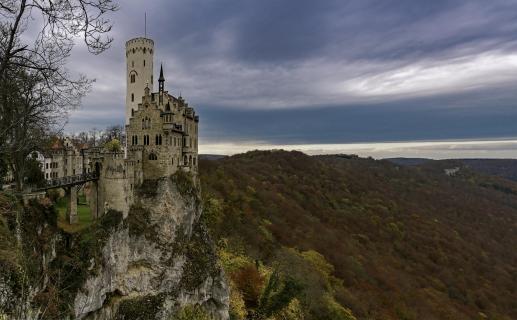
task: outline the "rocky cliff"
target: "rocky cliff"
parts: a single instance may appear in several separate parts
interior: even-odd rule
[[[45,278],[49,279],[45,285],[32,285],[41,288],[33,291],[29,298],[31,307],[39,312],[43,318],[102,319],[176,319],[175,315],[187,306],[198,306],[215,319],[228,319],[229,295],[224,273],[218,265],[216,255],[205,228],[200,219],[202,210],[198,192],[189,177],[183,174],[178,174],[172,177],[144,183],[136,192],[135,201],[126,217],[115,211],[110,211],[87,230],[73,235],[57,232],[52,237],[58,243],[53,259],[39,259],[44,266],[41,270]]]

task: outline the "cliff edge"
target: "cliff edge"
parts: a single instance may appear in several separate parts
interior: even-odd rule
[[[25,317],[30,313],[46,319],[176,319],[183,309],[193,307],[198,308],[215,319],[228,319],[229,292],[224,273],[218,264],[215,251],[204,225],[200,220],[202,209],[198,191],[190,176],[180,172],[170,177],[146,182],[136,190],[134,203],[125,219],[120,212],[110,210],[87,230],[71,235],[58,230],[47,239],[55,244],[54,248],[43,247],[38,259],[40,276],[33,279],[27,286],[31,288],[30,292],[21,297],[30,308],[31,312],[24,312]],[[7,318],[17,319],[16,310],[0,307],[0,315],[5,314]],[[49,249],[53,254],[43,253]]]

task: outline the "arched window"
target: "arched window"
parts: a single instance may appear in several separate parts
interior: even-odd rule
[[[142,119],[142,129],[146,128],[145,127],[145,121],[146,120]]]
[[[134,109],[131,109],[131,116],[134,116]]]
[[[159,138],[157,134],[155,137],[155,145],[159,145]]]
[[[135,74],[131,74],[130,77],[130,82],[133,83],[134,83],[136,78]]]
[[[162,137],[160,134],[158,138],[159,141],[159,145],[162,145]]]
[[[149,160],[157,160],[158,159],[156,155],[154,153],[150,153],[152,154],[149,154]]]
[[[189,156],[189,166],[193,165],[192,164],[192,156]]]
[[[188,164],[188,158],[185,154],[184,159],[184,165],[187,166]]]
[[[171,159],[171,163],[173,166],[174,162],[174,158]]]
[[[145,68],[146,64],[146,61],[144,59],[143,61],[143,65]]]
[[[134,67],[134,61],[132,61],[132,67]]]
[[[143,52],[145,55],[146,51],[146,48],[143,48]]]
[[[196,166],[196,157],[194,157],[193,160],[193,165]]]

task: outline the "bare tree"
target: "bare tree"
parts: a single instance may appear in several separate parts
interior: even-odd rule
[[[47,87],[47,79],[42,78],[39,73],[18,68],[13,71],[10,67],[9,71],[11,82],[4,85],[3,104],[3,111],[2,118],[6,124],[17,123],[9,128],[5,133],[4,147],[5,151],[4,156],[14,176],[18,189],[22,190],[25,171],[26,159],[31,152],[39,149],[45,144],[46,140],[66,119],[66,115],[63,111],[72,100],[77,100],[84,95],[85,90],[76,90],[71,87],[66,96],[56,95]],[[57,87],[62,79],[59,77],[52,80]]]
[[[110,125],[112,126],[108,126],[105,130],[105,142],[112,141],[110,140],[116,139],[120,141],[123,141],[124,137],[124,127],[121,125]]]
[[[7,159],[20,187],[23,176],[23,160],[27,156],[27,148],[33,148],[45,134],[51,131],[58,132],[63,126],[69,111],[79,105],[81,99],[89,90],[92,81],[83,76],[72,77],[65,67],[66,61],[70,54],[74,44],[74,39],[80,35],[91,53],[97,54],[109,48],[112,41],[108,34],[111,29],[111,23],[106,17],[106,13],[118,9],[114,0],[0,0],[0,157]]]

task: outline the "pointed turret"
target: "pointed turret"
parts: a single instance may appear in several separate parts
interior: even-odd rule
[[[160,69],[159,84],[159,104],[162,105],[163,103],[164,85],[164,81],[165,81],[163,73],[163,66],[162,63]]]
[[[165,81],[163,73],[163,66],[161,63],[160,71],[159,82],[163,82]]]

